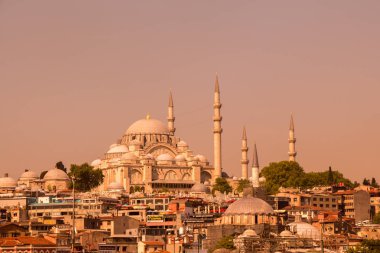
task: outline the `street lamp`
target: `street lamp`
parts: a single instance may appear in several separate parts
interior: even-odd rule
[[[73,198],[72,215],[73,213],[72,220],[72,237],[71,252],[74,252],[75,236],[75,178],[76,180],[75,176],[73,176],[71,177],[72,185],[72,192]]]

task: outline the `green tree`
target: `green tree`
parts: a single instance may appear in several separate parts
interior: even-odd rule
[[[67,169],[63,163],[61,162],[63,161],[58,161],[60,162],[57,162],[55,167],[58,169],[59,169],[65,172],[66,173],[67,173]]]
[[[370,186],[370,180],[365,178],[363,180],[363,184],[362,182],[363,185]]]
[[[70,168],[70,171],[69,176],[75,178],[75,188],[77,191],[84,192],[90,191],[92,189],[100,185],[103,181],[104,176],[103,175],[101,170],[99,169],[95,169],[94,171],[93,167],[86,163],[85,163],[81,165],[72,164]],[[72,184],[70,184],[70,188],[72,188]]]
[[[352,248],[347,251],[349,253],[380,253],[380,240],[363,240],[360,245],[354,249],[352,249]]]
[[[42,171],[40,174],[40,179],[43,179],[46,174],[48,171]]]
[[[380,187],[379,186],[375,178],[373,177],[371,181],[371,186],[376,188]]]
[[[380,224],[380,212],[378,212],[373,218],[373,223],[378,224]]]
[[[232,191],[232,187],[230,186],[225,178],[218,178],[215,180],[215,184],[213,185],[212,192],[218,191],[222,193],[226,192],[227,193],[233,192]]]
[[[235,249],[233,241],[234,237],[232,236],[225,236],[218,240],[214,248],[213,247],[213,251],[217,249],[222,249],[220,248],[228,249],[230,250]]]
[[[250,186],[251,186],[251,182],[247,179],[240,179],[238,183],[237,192],[239,192],[239,193],[243,192],[244,188],[246,188]]]

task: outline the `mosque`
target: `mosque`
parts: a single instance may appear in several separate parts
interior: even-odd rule
[[[140,119],[132,124],[117,143],[111,145],[103,158],[94,160],[91,164],[95,169],[101,169],[104,176],[103,184],[95,190],[100,191],[124,190],[129,193],[140,191],[150,193],[164,189],[172,191],[190,191],[192,187],[200,184],[211,185],[215,179],[222,176],[222,156],[221,152],[222,138],[222,122],[219,81],[216,75],[214,92],[213,117],[213,147],[214,151],[213,164],[202,154],[194,154],[185,141],[175,135],[175,129],[174,105],[172,96],[170,92],[167,114],[167,124],[162,122],[147,115],[145,119]],[[241,162],[243,179],[248,179],[248,160],[247,155],[248,149],[246,132],[244,128],[242,142],[242,158]],[[259,167],[256,147],[255,143],[251,180],[254,187],[259,187]],[[293,119],[291,119],[289,134],[289,160],[294,161],[296,157]]]

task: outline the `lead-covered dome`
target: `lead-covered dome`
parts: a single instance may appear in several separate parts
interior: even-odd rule
[[[253,197],[247,196],[249,197],[244,197],[236,201],[229,206],[225,212],[224,215],[246,214],[248,215],[257,214],[272,214],[274,213],[273,209],[268,203],[261,199]]]
[[[302,238],[316,239],[320,239],[321,236],[320,231],[319,229],[308,223],[304,222],[294,222],[289,224],[290,230],[294,231],[294,232]]]
[[[209,188],[204,185],[205,184],[199,183],[195,183],[197,184],[194,184],[190,190],[190,192],[195,193],[208,193],[210,192]]]
[[[173,157],[167,153],[164,153],[160,155],[155,159],[158,161],[172,161],[173,159]]]
[[[20,177],[21,181],[23,179],[38,179],[39,177],[36,172],[28,170],[24,170],[26,171],[22,173]]]
[[[44,179],[45,180],[70,180],[69,176],[63,171],[59,169],[55,168],[50,170],[45,174]]]
[[[127,146],[123,145],[119,145],[113,146],[112,144],[111,147],[107,152],[108,154],[115,153],[125,153],[129,151],[127,147]]]
[[[7,172],[4,176],[0,178],[0,188],[14,188],[18,185],[17,184],[16,180],[8,176]]]
[[[135,122],[129,127],[125,133],[126,135],[135,134],[148,134],[146,133],[153,134],[169,134],[169,130],[167,126],[163,123],[157,119],[153,119],[147,116],[147,118],[146,119],[142,119]]]

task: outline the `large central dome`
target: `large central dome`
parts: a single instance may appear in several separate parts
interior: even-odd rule
[[[128,128],[125,134],[127,135],[134,134],[169,134],[169,130],[167,126],[159,120],[150,118],[148,115],[146,119],[142,119],[135,122]]]

